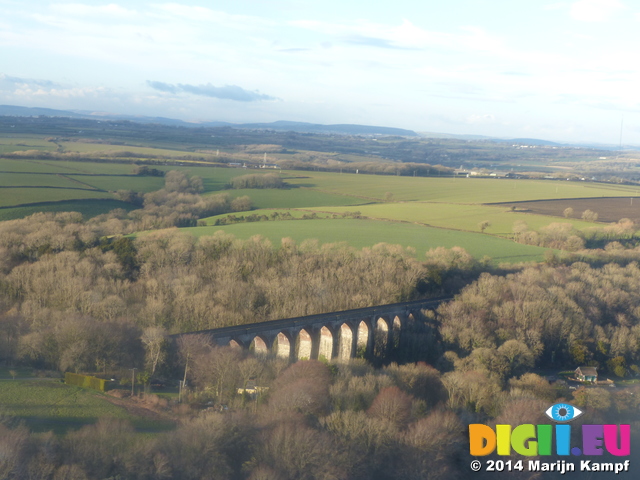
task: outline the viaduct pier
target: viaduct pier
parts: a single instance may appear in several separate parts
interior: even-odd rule
[[[173,335],[174,340],[182,336],[198,334],[210,336],[215,345],[236,347],[253,350],[257,354],[270,354],[293,362],[299,359],[339,359],[346,360],[358,356],[367,358],[384,357],[393,350],[401,349],[412,324],[418,321],[418,313],[424,309],[434,310],[441,304],[452,299],[450,297],[439,298],[407,302],[313,315],[212,329]]]

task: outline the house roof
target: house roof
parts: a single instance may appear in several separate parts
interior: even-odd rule
[[[579,369],[583,376],[597,376],[597,369],[594,367],[582,366],[577,369],[576,368],[576,373]]]

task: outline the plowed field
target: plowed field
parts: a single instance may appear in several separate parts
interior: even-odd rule
[[[594,212],[598,213],[598,221],[607,223],[616,222],[622,218],[628,218],[640,224],[640,197],[627,198],[619,197],[614,198],[610,197],[604,197],[602,198],[564,199],[531,201],[527,202],[501,203],[500,205],[513,206],[519,211],[525,210],[532,213],[556,216],[564,218],[563,211],[569,207],[573,208],[574,212],[570,218],[581,218],[582,213],[588,209]]]

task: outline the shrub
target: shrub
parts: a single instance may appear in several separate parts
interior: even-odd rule
[[[71,373],[66,371],[65,376],[65,384],[72,385],[84,388],[88,388],[103,392],[105,391],[105,386],[106,380],[91,376]]]

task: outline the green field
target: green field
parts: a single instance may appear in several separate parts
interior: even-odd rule
[[[14,173],[2,173],[0,176],[0,188],[5,187],[37,186],[44,187],[69,188],[83,188],[82,186],[61,175],[49,174],[44,174]]]
[[[124,152],[133,153],[142,158],[146,156],[161,156],[168,157],[191,156],[200,158],[203,157],[209,157],[212,155],[183,150],[178,150],[127,145],[115,145],[96,143],[74,142],[59,142],[65,152],[76,152],[81,153],[98,154],[103,153],[108,155],[112,155]]]
[[[291,217],[301,219],[306,215],[315,215],[319,218],[334,218],[338,215],[330,213],[317,212],[304,209],[280,208],[269,208],[265,209],[258,209],[245,212],[236,212],[217,215],[202,219],[208,225],[215,225],[216,220],[231,216],[238,217],[236,218],[251,216],[253,215],[258,216],[266,215],[265,216],[270,217],[273,213],[277,213],[281,215],[285,214],[289,214]]]
[[[640,187],[583,182],[473,178],[406,177],[379,175],[362,175],[316,172],[295,172],[299,178],[286,180],[290,183],[331,193],[347,194],[372,199],[383,199],[387,191],[392,193],[395,200],[408,201],[425,201],[449,203],[469,203],[473,204],[563,198],[572,198],[614,196],[640,196]]]
[[[216,192],[225,189],[230,180],[235,177],[252,173],[258,173],[254,170],[248,171],[242,168],[232,168],[213,166],[160,166],[162,167],[155,167],[165,171],[174,170],[178,170],[192,176],[194,175],[202,178],[204,187],[204,192]]]
[[[328,193],[302,188],[294,188],[290,189],[252,189],[224,190],[233,197],[246,195],[250,197],[254,208],[306,208],[310,207],[359,205],[366,202],[364,200],[354,197]]]
[[[548,216],[517,212],[513,212],[504,206],[467,205],[440,203],[412,202],[395,203],[364,205],[358,206],[357,210],[364,216],[375,218],[407,221],[445,228],[450,228],[469,231],[479,231],[478,223],[487,220],[491,225],[486,229],[486,233],[504,236],[512,235],[514,221],[525,221],[531,230],[535,230],[555,222],[570,223],[579,229],[596,226],[597,224],[574,219],[562,219]],[[311,208],[309,210],[328,212],[342,213],[355,210],[354,206],[353,207]]]
[[[48,162],[36,160],[24,159],[16,159],[0,158],[0,170],[2,176],[7,172],[47,173],[74,173],[75,169],[67,168],[63,164],[73,163],[71,162]],[[82,164],[76,163],[79,167]]]
[[[46,202],[54,202],[79,199],[113,199],[113,195],[109,193],[89,190],[81,190],[53,188],[0,188],[0,207],[21,205]]]
[[[147,432],[167,430],[172,427],[171,422],[153,422],[148,419],[133,416],[124,409],[108,402],[102,393],[62,384],[59,380],[43,379],[32,379],[0,380],[0,414],[11,416],[23,421],[32,431],[39,432],[53,431],[57,433],[62,433],[79,428],[84,425],[95,423],[100,417],[107,417],[125,419],[129,420],[138,430]]]
[[[46,140],[42,136],[30,135],[20,135],[16,136],[12,136],[8,137],[0,136],[0,154],[7,153],[31,150],[46,151],[54,151],[58,148],[55,144]]]
[[[397,244],[414,249],[418,258],[424,259],[424,255],[429,249],[441,246],[449,247],[458,246],[466,249],[469,253],[478,258],[488,255],[497,263],[503,262],[512,263],[527,261],[541,261],[546,249],[517,243],[491,235],[434,228],[405,223],[356,219],[318,219],[312,220],[268,221],[227,225],[186,228],[180,230],[199,236],[211,235],[220,230],[230,233],[238,238],[245,239],[258,234],[270,239],[274,245],[279,245],[282,238],[290,237],[299,243],[308,238],[316,239],[321,243],[334,243],[344,241],[357,248],[369,247],[379,243]]]
[[[132,173],[135,166],[133,161],[125,163],[105,162],[84,162],[72,161],[50,160],[39,160],[33,162],[43,168],[53,169],[56,172],[60,171],[69,174],[113,175],[128,175]]]
[[[13,172],[18,173],[22,172],[27,173],[79,174],[102,175],[131,175],[134,168],[133,162],[129,163],[95,162],[86,162],[59,160],[53,159],[41,160],[6,158],[0,158],[0,175]]]
[[[510,237],[515,221],[524,221],[533,231],[555,222],[569,222],[578,230],[598,225],[578,220],[512,211],[508,207],[488,204],[552,198],[623,197],[640,195],[640,187],[586,182],[469,178],[408,177],[304,171],[277,171],[291,187],[283,189],[225,189],[231,178],[241,175],[275,173],[271,171],[213,166],[167,165],[150,162],[149,166],[165,171],[177,170],[203,178],[204,194],[225,192],[234,197],[249,195],[255,211],[235,214],[242,217],[252,213],[271,215],[273,209],[300,209],[294,216],[315,212],[327,216],[357,211],[371,220],[337,219],[248,223],[191,229],[196,235],[209,234],[222,228],[243,239],[259,233],[278,243],[284,235],[299,241],[312,237],[323,243],[345,241],[358,248],[381,242],[394,243],[415,249],[419,257],[430,248],[441,246],[461,246],[477,257],[490,256],[497,262],[513,262],[542,259],[543,249],[517,244],[500,237]],[[0,220],[17,218],[41,211],[79,211],[86,217],[104,213],[113,208],[133,209],[131,205],[116,201],[110,192],[123,189],[147,193],[162,188],[163,178],[132,175],[136,159],[125,163],[54,160],[0,159]],[[64,147],[85,153],[131,151],[139,155],[190,153],[185,151],[74,142],[66,142]],[[54,144],[37,138],[14,139],[27,145],[46,147]],[[480,234],[479,222],[490,222],[484,234]],[[211,225],[216,217],[205,220]]]
[[[37,203],[25,206],[6,208],[0,208],[0,221],[22,218],[38,212],[68,212],[73,211],[81,213],[86,219],[99,215],[107,213],[115,209],[123,209],[129,211],[135,209],[134,205],[113,199],[82,199],[78,200],[70,200],[51,203]]]
[[[149,192],[161,189],[164,185],[164,179],[161,177],[154,177],[127,175],[115,176],[97,176],[75,175],[69,175],[69,177],[80,182],[90,185],[95,188],[109,191],[126,190],[132,190],[138,192]]]

